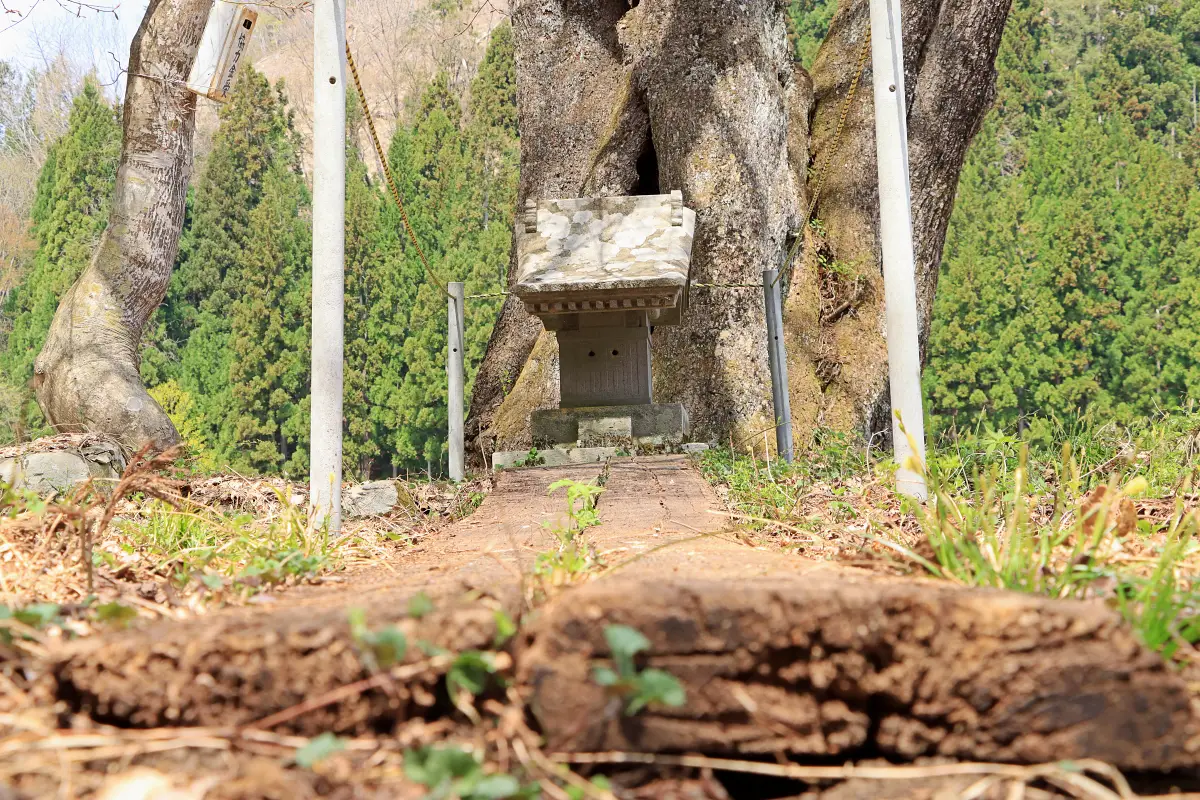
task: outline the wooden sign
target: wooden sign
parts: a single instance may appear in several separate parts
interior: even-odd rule
[[[227,101],[232,90],[240,63],[248,48],[253,30],[257,23],[258,12],[244,4],[217,0],[210,12],[198,52],[187,83],[187,88],[195,93],[220,102]]]

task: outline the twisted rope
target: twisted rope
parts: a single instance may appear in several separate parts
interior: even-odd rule
[[[433,271],[418,241],[410,221],[379,139],[351,50],[348,41],[346,47],[346,55],[363,112],[376,153],[380,161],[384,175],[394,201],[400,212],[405,230],[419,257],[425,271],[446,297],[451,297],[446,284]]]

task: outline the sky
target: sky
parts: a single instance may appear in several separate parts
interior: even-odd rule
[[[5,0],[5,6],[23,11],[23,15],[3,14],[0,20],[0,59],[14,61],[28,69],[42,65],[43,55],[51,57],[62,51],[82,69],[95,68],[103,83],[118,78],[120,70],[110,51],[123,66],[127,64],[130,45],[149,0],[102,0],[91,4],[98,8],[112,8],[112,11],[98,11],[64,0]]]

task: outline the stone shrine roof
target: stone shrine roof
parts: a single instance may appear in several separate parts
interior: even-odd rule
[[[677,309],[682,305],[689,272],[696,213],[684,206],[680,191],[665,195],[578,198],[530,201],[519,221],[517,276],[514,291],[525,303],[528,311],[540,316],[595,311]]]

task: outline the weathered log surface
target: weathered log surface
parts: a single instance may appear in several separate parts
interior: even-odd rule
[[[727,582],[676,575],[650,583],[650,575],[598,582],[573,592],[570,603],[555,604],[528,632],[528,649],[520,653],[521,682],[534,688],[532,705],[553,750],[697,751],[730,756],[783,752],[791,755],[850,758],[863,751],[901,760],[934,755],[988,761],[1043,762],[1066,758],[1094,757],[1134,770],[1191,762],[1193,746],[1185,734],[1192,719],[1186,687],[1155,655],[1142,649],[1116,615],[1104,608],[991,591],[960,590],[912,582],[857,578],[827,569],[796,578],[765,577],[743,583],[733,592]],[[625,623],[643,632],[654,645],[646,664],[676,674],[689,692],[686,706],[625,717],[617,703],[589,678],[592,667],[608,655],[603,636],[604,623]]]
[[[587,533],[607,567],[590,582],[554,594],[525,619],[521,637],[510,646],[518,679],[551,749],[588,751],[609,749],[857,759],[871,754],[902,761],[927,756],[1022,762],[1094,757],[1131,770],[1197,765],[1197,729],[1184,680],[1138,644],[1119,616],[1101,604],[1060,601],[997,591],[964,589],[936,581],[889,578],[744,545],[728,534],[713,492],[685,458],[617,461],[608,470],[599,508],[603,524]],[[441,681],[448,663],[429,660],[415,644],[424,641],[453,652],[493,647],[497,607],[517,619],[530,608],[532,560],[556,541],[542,523],[562,523],[563,496],[547,496],[546,487],[558,478],[598,479],[603,466],[535,469],[505,473],[477,512],[413,551],[401,564],[348,577],[349,588],[289,592],[280,609],[245,609],[93,639],[64,647],[53,666],[60,696],[101,720],[136,726],[246,724],[369,675],[348,631],[347,608],[362,607],[372,628],[394,625],[407,633],[413,677],[390,690],[374,689],[294,719],[283,728],[307,735],[387,730],[404,721],[453,713]],[[645,662],[678,675],[689,695],[681,709],[652,709],[632,718],[590,677],[593,667],[606,662],[605,625],[632,624],[653,642]],[[420,590],[434,598],[435,612],[417,621],[407,616],[407,601]]]

